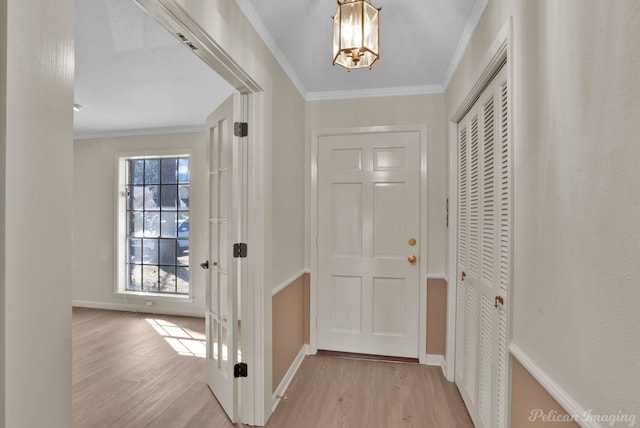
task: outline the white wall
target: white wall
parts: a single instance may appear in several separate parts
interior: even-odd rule
[[[451,118],[474,82],[482,59],[499,30],[512,14],[515,26],[514,126],[514,251],[513,342],[584,409],[593,409],[594,414],[640,413],[640,290],[637,279],[640,275],[640,191],[640,151],[637,144],[640,131],[640,3],[635,0],[604,1],[600,0],[491,0],[446,93],[447,119]]]
[[[445,138],[444,95],[429,95],[403,96],[332,101],[316,101],[308,102],[306,108],[307,147],[305,164],[307,168],[305,189],[309,190],[309,176],[311,130],[318,128],[338,128],[389,125],[427,125],[427,201],[428,211],[426,215],[428,234],[428,275],[444,276],[445,272],[446,248],[446,201],[447,147]],[[310,231],[307,223],[306,266],[310,267],[309,255]],[[308,223],[309,215],[309,191],[306,195],[306,217]]]
[[[74,304],[81,306],[203,316],[205,311],[205,275],[199,264],[207,259],[206,224],[207,194],[206,133],[201,133],[170,135],[155,135],[78,140],[74,144],[74,209],[73,216],[74,222],[72,296]],[[187,153],[192,152],[191,162],[190,203],[190,280],[194,298],[192,303],[180,299],[114,295],[116,283],[116,215],[117,211],[116,188],[116,172],[115,160],[118,155],[139,155],[147,151],[183,150]],[[152,307],[144,305],[148,300],[154,303]]]
[[[74,62],[73,39],[74,2],[70,0],[51,2],[26,2],[19,0],[9,0],[2,4],[2,27],[8,38],[2,38],[3,50],[6,44],[6,74],[1,86],[6,86],[6,94],[3,98],[3,147],[6,157],[1,183],[5,193],[3,246],[6,250],[3,269],[4,305],[1,310],[4,321],[3,393],[5,413],[0,425],[13,428],[50,427],[71,427],[71,310],[70,306],[72,187],[73,91]]]

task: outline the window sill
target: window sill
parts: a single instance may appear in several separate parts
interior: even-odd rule
[[[152,299],[155,301],[162,301],[184,303],[193,303],[194,299],[189,295],[173,295],[162,293],[143,292],[127,291],[116,291],[113,295],[126,298],[139,299]]]

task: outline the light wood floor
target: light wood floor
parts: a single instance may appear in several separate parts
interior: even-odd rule
[[[205,360],[198,355],[203,352],[204,320],[196,318],[127,313],[79,308],[73,309],[73,396],[74,428],[177,427],[203,428],[210,427],[222,428],[233,427],[206,385],[204,372]],[[281,401],[267,426],[274,428],[385,428],[406,427],[461,428],[473,426],[455,385],[446,381],[439,368],[416,365],[312,356],[306,358],[286,392],[287,399]]]

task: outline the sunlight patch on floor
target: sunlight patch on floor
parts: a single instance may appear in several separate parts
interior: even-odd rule
[[[146,320],[157,333],[164,338],[167,343],[180,355],[202,358],[206,358],[206,338],[204,334],[187,329],[170,322],[162,319],[146,318]]]

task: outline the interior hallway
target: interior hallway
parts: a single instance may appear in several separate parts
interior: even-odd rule
[[[176,427],[204,428],[209,427],[233,427],[205,384],[204,319],[197,318],[73,308],[73,428]],[[417,365],[311,356],[305,359],[286,392],[287,399],[281,402],[266,426],[275,428],[322,427],[361,428],[414,427],[461,428],[473,426],[455,385],[446,381],[440,368]]]

